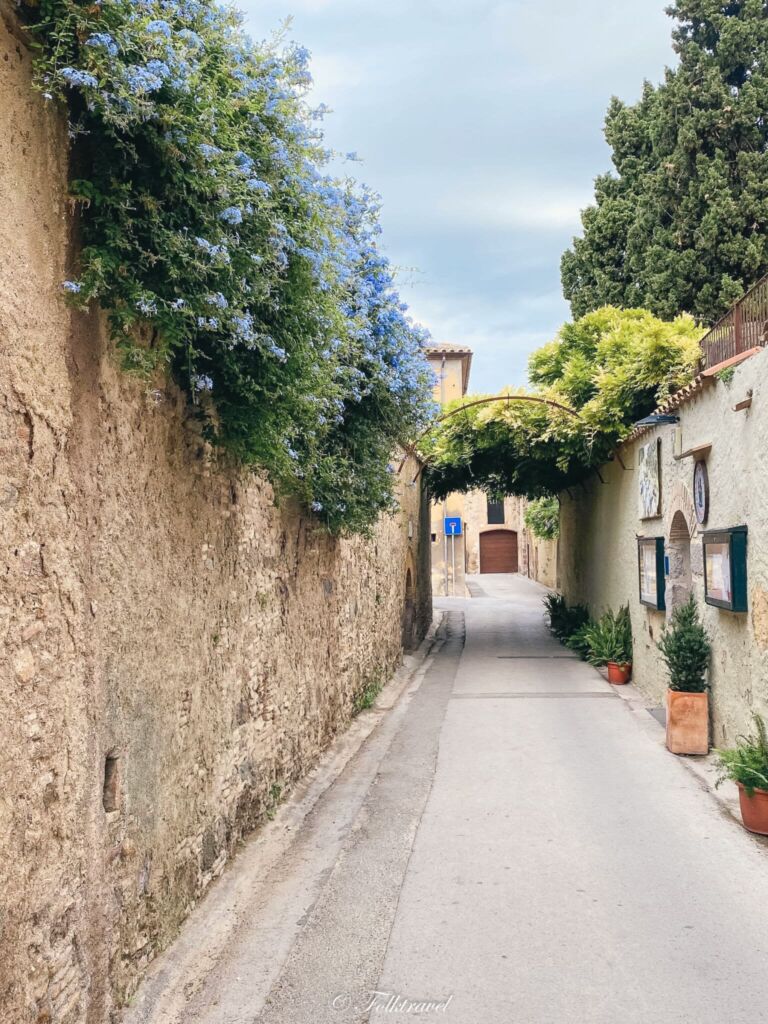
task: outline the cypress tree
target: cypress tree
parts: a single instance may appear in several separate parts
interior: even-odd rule
[[[667,11],[675,20],[672,42],[679,61],[658,87],[646,83],[640,100],[634,106],[612,99],[604,128],[616,171],[596,179],[595,203],[582,214],[584,233],[562,257],[562,283],[575,318],[604,304],[647,308],[665,319],[687,311],[708,324],[723,314],[768,268],[768,3],[763,0],[677,0]]]

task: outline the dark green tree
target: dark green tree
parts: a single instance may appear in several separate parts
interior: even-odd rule
[[[713,322],[768,269],[768,3],[763,0],[678,0],[667,11],[675,20],[672,42],[679,61],[658,87],[646,83],[640,102],[629,106],[614,97],[608,111],[604,133],[613,152],[614,171],[596,180],[595,204],[582,213],[584,233],[562,257],[562,283],[575,317],[606,304],[630,307],[642,306],[667,319],[685,311],[705,322]]]

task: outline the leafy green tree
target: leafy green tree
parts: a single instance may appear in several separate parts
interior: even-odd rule
[[[604,133],[613,151],[614,172],[600,176],[595,183],[595,204],[582,213],[584,233],[562,257],[562,283],[575,317],[606,304],[645,307],[665,319],[687,312],[708,323],[722,315],[768,268],[768,4],[764,0],[677,0],[667,11],[676,20],[672,41],[679,61],[658,87],[646,82],[640,102],[629,106],[614,97],[608,111]]]
[[[545,540],[553,540],[559,536],[560,522],[560,509],[559,502],[556,496],[544,496],[530,502],[525,510],[524,517],[525,524],[535,537]]]
[[[700,353],[698,342],[702,332],[691,318],[683,315],[672,322],[661,321],[645,310],[605,307],[563,327],[557,338],[534,353],[529,362],[529,378],[534,390],[527,392],[509,392],[510,402],[462,407],[478,395],[453,404],[457,412],[429,434],[423,448],[429,464],[428,477],[433,494],[440,498],[452,492],[481,488],[492,494],[518,494],[533,499],[549,496],[583,480],[593,468],[609,459],[616,444],[625,436],[632,424],[692,378]],[[541,403],[530,402],[531,397],[545,400]]]

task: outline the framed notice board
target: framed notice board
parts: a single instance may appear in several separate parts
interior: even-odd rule
[[[746,612],[748,607],[747,594],[747,566],[746,562],[747,542],[747,526],[741,526],[720,530],[706,531],[703,535],[705,581],[705,600],[707,604],[734,612]]]
[[[665,582],[664,537],[638,537],[638,548],[639,598],[641,603],[656,610],[664,611],[666,607],[665,602]]]

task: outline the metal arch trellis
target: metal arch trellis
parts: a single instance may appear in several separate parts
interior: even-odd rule
[[[508,403],[521,401],[545,405],[566,413],[580,420],[580,414],[571,408],[553,400],[537,396],[508,394],[477,399],[463,404],[457,408],[443,414],[431,423],[418,437],[412,444],[403,444],[405,454],[398,469],[398,475],[401,473],[409,457],[413,457],[419,465],[416,475],[411,483],[415,484],[428,461],[418,453],[417,447],[422,440],[441,423],[473,407],[499,402]]]

